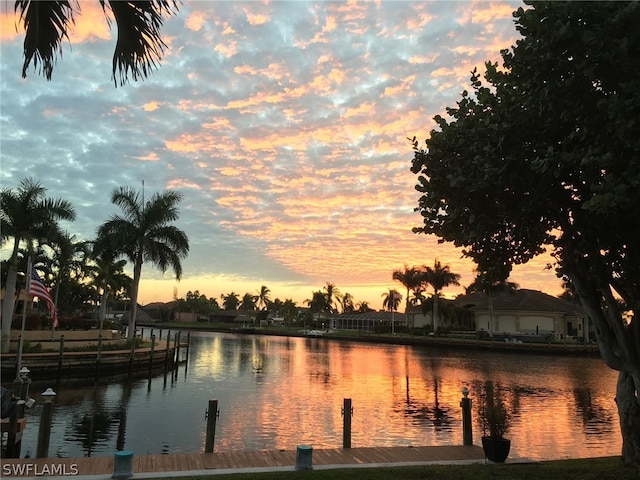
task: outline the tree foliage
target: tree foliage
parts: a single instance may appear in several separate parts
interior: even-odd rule
[[[135,80],[146,78],[153,69],[156,69],[166,47],[160,35],[160,29],[165,18],[178,11],[178,3],[174,1],[159,0],[143,1],[113,1],[99,0],[107,20],[111,25],[111,15],[115,21],[117,32],[117,38],[112,63],[112,78],[116,86],[125,84],[130,76]],[[51,80],[58,53],[62,54],[61,43],[65,38],[69,40],[68,32],[81,8],[81,3],[77,1],[48,1],[16,0],[15,9],[19,16],[19,22],[25,30],[22,77],[27,77],[27,71],[32,63],[37,72]]]
[[[640,463],[640,325],[636,314],[640,305],[640,84],[640,29],[640,4],[636,2],[531,2],[528,8],[515,11],[516,27],[523,37],[512,48],[501,52],[503,64],[487,63],[483,77],[474,69],[471,78],[472,93],[465,91],[455,107],[447,108],[448,119],[436,115],[437,129],[432,131],[423,148],[413,137],[414,153],[412,171],[419,175],[417,189],[421,193],[418,208],[424,223],[414,231],[435,234],[442,240],[454,242],[477,264],[479,272],[491,271],[505,281],[513,264],[523,264],[550,247],[558,274],[569,279],[595,326],[600,349],[608,365],[620,371],[617,397],[623,436],[624,461]],[[626,324],[615,298],[620,297],[635,315]]]

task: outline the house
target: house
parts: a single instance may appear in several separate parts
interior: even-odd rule
[[[328,322],[329,328],[333,330],[349,330],[372,331],[377,331],[383,328],[389,331],[392,331],[398,328],[406,326],[406,321],[404,313],[381,311],[372,311],[368,312],[363,312],[345,313],[329,317]]]
[[[520,335],[531,336],[543,336],[559,340],[567,338],[578,338],[589,341],[587,317],[580,305],[534,290],[520,289],[513,292],[504,292],[490,299],[486,294],[478,292],[457,297],[453,304],[469,312],[475,323],[476,331],[485,331],[490,333],[505,334],[517,339]]]

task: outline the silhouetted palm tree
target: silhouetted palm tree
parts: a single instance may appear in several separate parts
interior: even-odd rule
[[[383,302],[383,308],[391,312],[397,311],[397,310],[403,296],[395,289],[389,289],[388,292],[383,293],[382,296],[384,297]]]
[[[170,266],[178,281],[182,274],[181,260],[187,256],[189,249],[189,242],[186,233],[170,223],[177,220],[179,216],[177,206],[182,197],[179,193],[171,190],[155,194],[146,201],[136,190],[126,187],[119,187],[112,192],[111,202],[123,210],[124,216],[115,215],[98,229],[98,238],[107,239],[119,254],[126,256],[133,263],[133,283],[131,293],[131,311],[129,325],[128,340],[133,338],[135,327],[139,286],[143,262],[151,262],[164,273]]]
[[[425,281],[434,289],[433,320],[434,335],[438,336],[438,300],[442,289],[450,285],[459,285],[460,275],[450,271],[450,267],[447,265],[443,265],[435,258],[434,267],[425,267]]]
[[[0,192],[0,220],[2,227],[0,234],[2,245],[13,237],[13,246],[9,261],[6,283],[5,298],[2,308],[2,344],[0,350],[4,352],[9,350],[9,336],[15,304],[16,282],[17,278],[18,252],[21,242],[26,242],[30,251],[34,244],[48,238],[52,238],[61,234],[57,221],[62,220],[75,220],[75,212],[72,206],[68,201],[60,199],[52,199],[45,197],[46,191],[35,179],[23,179],[16,190],[5,188]]]
[[[327,282],[324,288],[324,294],[326,301],[326,309],[327,313],[333,313],[334,311],[338,311],[338,306],[342,297],[342,296],[338,288],[333,283]]]
[[[269,306],[270,301],[271,303],[270,294],[271,292],[269,288],[263,285],[261,288],[259,293],[257,297],[257,303],[256,301],[257,306],[263,310],[266,310]]]
[[[493,302],[494,298],[503,293],[510,293],[515,292],[518,288],[518,284],[513,282],[509,282],[504,279],[505,272],[497,267],[496,269],[482,272],[478,272],[475,281],[465,289],[466,293],[479,292],[484,294],[488,298],[489,318],[489,336],[493,338]]]
[[[230,311],[237,310],[239,306],[240,302],[239,297],[234,291],[226,295],[224,294],[220,295],[223,302],[222,306],[225,311]]]
[[[422,269],[415,267],[409,268],[406,264],[403,270],[395,270],[392,275],[392,279],[400,282],[406,289],[406,308],[405,313],[406,321],[406,325],[409,326],[409,316],[410,294],[413,290],[415,298],[425,280],[424,273]]]
[[[117,39],[112,64],[112,78],[116,85],[127,83],[129,75],[135,80],[146,78],[151,71],[157,67],[166,46],[159,33],[165,17],[174,14],[178,9],[178,2],[161,0],[141,1],[113,1],[99,0],[107,20],[111,24],[110,11],[117,26]],[[64,39],[69,39],[68,32],[69,28],[74,22],[74,15],[80,12],[82,2],[17,0],[14,7],[20,16],[20,22],[25,29],[24,58],[22,77],[26,78],[26,73],[32,61],[35,69],[51,81],[53,68],[57,59],[57,54],[61,52],[61,44]]]

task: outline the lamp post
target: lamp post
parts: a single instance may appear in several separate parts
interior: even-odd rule
[[[463,441],[463,445],[472,445],[473,443],[471,410],[472,404],[472,400],[468,397],[469,393],[469,389],[465,386],[462,390],[463,397],[460,404],[462,408]]]
[[[56,395],[52,388],[48,388],[41,394],[44,399],[44,403],[42,409],[38,434],[37,451],[36,458],[46,458],[48,454],[49,443],[53,409],[53,400]]]

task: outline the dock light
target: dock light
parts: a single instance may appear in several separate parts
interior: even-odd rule
[[[19,372],[20,378],[24,380],[27,378],[30,372],[30,370],[26,367],[22,367]]]
[[[41,394],[45,401],[45,402],[50,403],[52,402],[54,397],[56,396],[56,392],[51,388],[49,387]]]
[[[469,389],[465,386],[464,388],[463,386],[462,393],[464,398],[467,398],[469,394]]]

